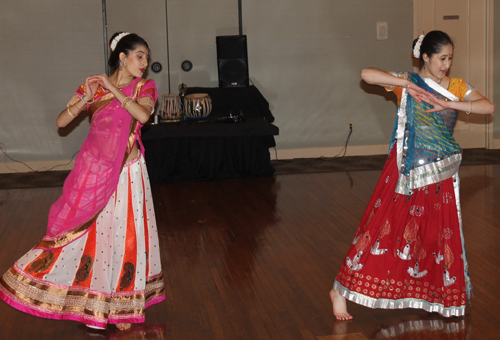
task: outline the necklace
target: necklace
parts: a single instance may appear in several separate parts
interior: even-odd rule
[[[440,81],[437,82],[440,86],[442,82],[444,78],[444,77],[438,80]],[[424,77],[428,78],[432,80],[432,78],[426,76],[421,74],[422,73],[417,73],[420,75]]]
[[[120,89],[124,87],[125,87],[131,83],[134,79],[132,79],[132,80],[125,84],[119,85],[118,84],[116,85],[115,86]]]
[[[129,85],[129,84],[133,82],[134,78],[131,81],[125,84],[120,85],[116,84],[113,84],[119,89],[121,89]],[[110,91],[109,89],[105,89],[104,92],[105,93],[111,92]]]

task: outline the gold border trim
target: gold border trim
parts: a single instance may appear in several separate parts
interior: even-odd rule
[[[54,241],[46,240],[42,239],[36,244],[34,248],[51,249],[57,249],[63,247],[68,244],[72,242],[85,234],[90,228],[96,220],[105,207],[104,207],[96,213],[90,220],[78,226],[66,234],[61,238]]]
[[[0,279],[0,284],[5,291],[14,297],[14,301],[23,305],[27,308],[45,313],[58,314],[79,313],[105,319],[111,318],[112,315],[144,315],[146,303],[153,297],[159,297],[164,296],[164,290],[163,275],[147,281],[144,293],[140,291],[130,292],[133,293],[128,295],[121,293],[110,293],[111,297],[97,294],[88,289],[78,291],[50,286],[33,280],[23,272],[19,272],[12,266]]]

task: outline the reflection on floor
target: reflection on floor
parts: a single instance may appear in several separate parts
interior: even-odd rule
[[[272,178],[223,180],[208,182],[192,182],[153,187],[153,191],[161,245],[167,300],[146,310],[146,325],[135,325],[130,332],[120,333],[113,326],[102,332],[93,332],[74,322],[41,319],[19,312],[0,302],[0,339],[183,339],[252,339],[306,339],[310,340],[401,339],[498,339],[500,324],[500,296],[496,294],[500,283],[500,209],[498,203],[500,188],[500,165],[465,166],[461,168],[463,223],[474,294],[471,312],[463,318],[445,318],[419,310],[375,310],[349,303],[348,308],[354,319],[348,322],[334,321],[328,294],[381,171],[369,171],[285,175]],[[0,271],[5,271],[43,235],[50,205],[61,194],[61,188],[0,190]]]
[[[317,339],[320,340],[367,340],[367,338],[361,333],[358,333],[354,334],[338,335],[318,336]]]

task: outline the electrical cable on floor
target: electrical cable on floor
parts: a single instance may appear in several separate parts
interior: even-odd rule
[[[350,130],[345,143],[344,147],[340,150],[338,154],[332,157],[326,157],[322,156],[316,159],[319,159],[317,160],[332,159],[341,158],[345,156],[347,151],[347,147],[351,136],[353,131],[352,126],[352,124],[349,125],[349,130]],[[340,157],[339,155],[343,152],[343,153]]]
[[[72,162],[75,157],[79,152],[79,150],[75,152],[69,162],[65,164],[56,165],[44,171],[45,172],[50,171],[55,168],[57,167],[69,165]]]
[[[44,168],[38,169],[36,170],[32,168],[27,164],[24,162],[14,159],[7,154],[7,149],[5,145],[6,144],[0,143],[0,149],[4,154],[5,155],[4,162],[7,168],[15,172],[21,172],[10,168],[7,164],[6,160],[8,159],[14,162],[22,164],[31,170],[31,172],[46,172],[60,166],[64,166],[70,164],[79,151],[75,152],[69,162],[65,164],[56,165],[46,170],[40,170]]]
[[[348,144],[353,131],[352,126],[351,124],[349,127],[349,133],[346,139],[345,145],[344,146],[336,156],[332,157],[328,157],[329,158],[328,159],[332,158],[333,159],[337,158],[341,158],[345,156],[347,151]],[[328,158],[323,156],[319,157],[318,156],[317,160],[322,160],[326,158]],[[274,147],[274,148],[276,155],[276,160],[278,160],[277,151],[276,147]],[[342,152],[343,150],[343,155],[341,156],[339,156]]]
[[[0,143],[0,149],[4,154],[5,156],[4,161],[7,168],[16,172],[20,172],[19,171],[12,169],[8,166],[6,160],[9,159],[12,161],[23,164],[24,165],[32,171],[35,172],[37,171],[33,169],[30,166],[25,163],[21,161],[16,160],[10,157],[7,153],[6,146],[2,143]],[[4,149],[5,146],[5,151]]]
[[[353,131],[352,126],[350,123],[349,130],[350,130],[346,140],[344,148],[340,150],[339,154],[338,154],[332,158],[340,158],[345,156],[347,151],[347,147],[351,136]],[[343,155],[339,157],[340,153],[342,153],[342,151],[344,151]]]

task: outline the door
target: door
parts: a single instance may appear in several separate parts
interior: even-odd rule
[[[492,100],[493,88],[492,78],[493,74],[492,62],[493,58],[492,22],[493,0],[414,0],[414,33],[415,37],[424,32],[428,32],[432,30],[441,30],[449,34],[455,44],[453,63],[447,76],[461,78],[475,86],[478,91]],[[463,148],[493,148],[493,124],[491,116],[470,114],[460,112],[455,126],[454,137]]]

